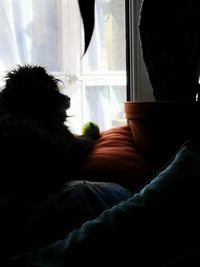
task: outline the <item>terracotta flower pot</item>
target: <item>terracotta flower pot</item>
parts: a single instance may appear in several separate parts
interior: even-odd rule
[[[198,115],[200,114],[200,102],[194,102],[138,102],[130,101],[125,103],[125,115],[131,127],[133,136],[138,149],[146,159],[157,166],[161,166],[173,156],[181,145],[187,140],[192,139],[197,142],[200,138],[199,121]]]

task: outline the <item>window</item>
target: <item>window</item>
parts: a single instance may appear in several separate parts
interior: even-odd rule
[[[1,41],[0,46],[0,74],[2,78],[5,74],[5,72],[19,64],[35,64],[45,66],[47,70],[57,77],[62,80],[65,85],[62,91],[71,97],[71,109],[68,111],[70,126],[73,132],[80,134],[83,123],[89,121],[93,121],[99,124],[101,130],[105,130],[125,123],[124,114],[124,102],[126,99],[126,55],[125,0],[96,0],[95,9],[96,18],[94,31],[89,48],[84,56],[82,56],[84,45],[84,33],[77,0],[28,0],[24,1],[20,0],[0,0],[0,37]]]

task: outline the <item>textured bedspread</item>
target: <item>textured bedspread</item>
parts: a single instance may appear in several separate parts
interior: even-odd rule
[[[1,214],[1,247],[0,245],[1,252],[0,256],[1,262],[0,266],[4,266],[9,258],[29,253],[35,251],[40,248],[45,247],[63,237],[77,227],[82,225],[86,221],[94,218],[98,216],[106,209],[111,207],[121,201],[128,198],[131,194],[124,187],[111,183],[97,183],[85,181],[68,182],[63,189],[57,193],[52,195],[40,204],[28,198],[28,196],[11,202],[5,210]],[[9,261],[9,265],[12,262],[17,264],[16,261]]]

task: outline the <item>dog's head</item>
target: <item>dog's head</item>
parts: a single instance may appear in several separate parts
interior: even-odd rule
[[[67,116],[66,111],[70,106],[70,98],[60,92],[60,85],[61,81],[57,79],[48,73],[44,67],[38,66],[25,65],[23,66],[19,66],[6,74],[5,81],[5,86],[0,94],[0,102],[1,108],[18,116],[29,117],[34,120],[43,121],[49,121],[59,123],[64,123]]]

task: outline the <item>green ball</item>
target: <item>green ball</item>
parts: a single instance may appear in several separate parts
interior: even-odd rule
[[[92,122],[88,122],[84,124],[82,128],[82,134],[87,137],[91,137],[91,138],[95,139],[99,138],[100,134],[100,130],[97,124]]]

